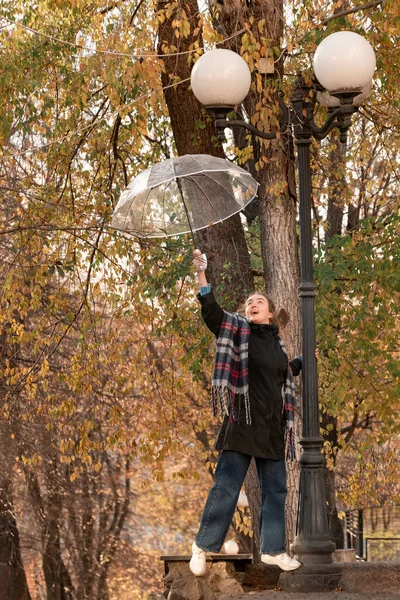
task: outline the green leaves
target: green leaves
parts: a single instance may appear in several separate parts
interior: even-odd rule
[[[339,419],[340,427],[344,427],[356,417],[356,425],[361,429],[356,429],[347,453],[350,458],[353,444],[358,448],[359,460],[366,461],[373,450],[373,445],[377,443],[383,446],[398,435],[400,423],[400,407],[398,358],[400,278],[399,270],[400,252],[398,241],[400,233],[400,219],[396,214],[374,220],[370,219],[362,221],[358,230],[351,235],[333,238],[326,249],[317,255],[316,270],[318,285],[317,309],[316,313],[319,349],[320,397],[325,410]],[[355,502],[352,488],[346,487],[346,502]],[[360,452],[360,443],[366,452]],[[341,457],[339,464],[347,458]]]

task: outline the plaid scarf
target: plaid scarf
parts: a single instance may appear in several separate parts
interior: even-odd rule
[[[217,412],[217,406],[219,401],[223,415],[227,415],[231,421],[240,422],[243,403],[245,412],[245,424],[251,424],[251,417],[248,376],[248,350],[250,331],[250,326],[248,320],[239,314],[224,311],[224,315],[217,342],[217,347],[212,380],[212,397],[214,416]],[[285,422],[285,432],[286,460],[295,460],[296,456],[294,430],[294,418],[295,396],[293,377],[285,346],[281,338],[277,336],[281,348],[286,358],[286,366],[285,381],[283,391],[283,411]]]

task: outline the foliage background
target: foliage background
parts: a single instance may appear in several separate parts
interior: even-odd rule
[[[271,94],[280,86],[289,94],[298,68],[311,75],[311,56],[319,41],[334,30],[351,29],[369,38],[377,54],[377,71],[370,97],[355,117],[346,152],[334,135],[312,149],[320,388],[322,420],[329,470],[328,499],[334,514],[336,491],[339,508],[398,503],[399,395],[399,132],[399,15],[396,0],[363,4],[359,2],[227,2],[200,6],[193,2],[24,1],[6,0],[1,4],[0,84],[0,189],[3,210],[0,216],[0,387],[0,430],[2,453],[0,472],[0,528],[4,533],[0,556],[11,563],[9,583],[17,598],[64,598],[94,599],[147,597],[161,588],[160,554],[188,552],[211,478],[216,424],[210,416],[208,393],[213,344],[198,315],[190,263],[191,241],[179,239],[149,244],[111,229],[111,213],[128,181],[152,163],[186,151],[223,155],[210,119],[193,100],[186,78],[197,56],[215,44],[241,52],[253,72],[252,91],[242,110],[260,128],[274,127],[278,118]],[[201,239],[211,260],[210,278],[225,306],[234,307],[249,289],[264,283],[292,316],[286,339],[292,355],[300,349],[297,254],[295,158],[290,144],[254,143],[237,132],[224,149],[252,171],[262,185],[252,213]],[[256,68],[261,57],[274,62],[276,75],[267,79]],[[240,517],[236,536],[245,544],[249,521]]]

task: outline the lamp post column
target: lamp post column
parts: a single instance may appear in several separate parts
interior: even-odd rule
[[[302,436],[300,443],[303,451],[300,460],[300,477],[296,540],[294,546],[294,551],[303,566],[293,573],[283,573],[280,578],[280,583],[286,591],[311,592],[336,589],[340,579],[341,570],[338,564],[333,564],[331,555],[336,546],[330,539],[327,515],[323,474],[324,460],[322,453],[323,440],[320,435],[317,367],[315,355],[316,343],[315,314],[315,287],[313,275],[311,207],[311,176],[310,157],[311,131],[306,127],[300,128],[295,132],[298,158],[299,196],[301,281],[300,292],[302,315],[302,353],[303,359],[302,378]]]

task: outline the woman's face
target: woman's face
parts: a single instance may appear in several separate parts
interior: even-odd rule
[[[259,294],[254,294],[247,299],[245,307],[245,314],[247,319],[253,323],[260,324],[269,324],[271,319],[274,317],[270,310],[268,300],[263,296]]]

